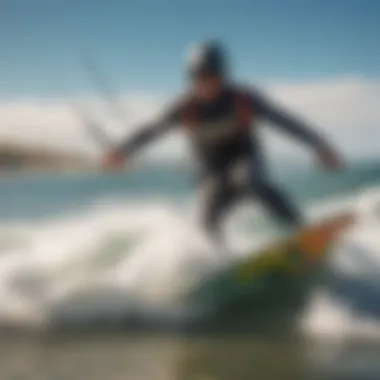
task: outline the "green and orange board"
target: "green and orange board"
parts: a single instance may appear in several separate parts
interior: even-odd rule
[[[350,213],[343,213],[338,216],[322,220],[290,236],[274,242],[259,251],[252,252],[229,268],[208,279],[197,289],[196,294],[201,298],[214,299],[217,303],[219,299],[225,299],[241,293],[246,294],[265,288],[268,284],[273,285],[282,283],[278,279],[290,280],[310,277],[323,263],[333,244],[355,221],[354,215]]]

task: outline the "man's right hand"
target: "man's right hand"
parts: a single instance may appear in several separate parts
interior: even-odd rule
[[[338,171],[342,169],[344,165],[343,161],[336,151],[326,145],[318,149],[317,152],[318,160],[323,167],[327,170],[332,171]]]
[[[125,166],[125,159],[122,155],[117,152],[113,151],[111,151],[106,154],[103,158],[102,163],[102,167],[107,170],[115,171],[122,170]]]

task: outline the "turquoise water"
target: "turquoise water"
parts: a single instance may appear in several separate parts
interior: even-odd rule
[[[143,199],[158,198],[176,200],[180,200],[192,194],[196,188],[195,175],[190,168],[179,166],[166,167],[162,165],[151,166],[129,173],[114,175],[107,175],[99,173],[52,174],[40,175],[10,176],[3,178],[0,190],[0,197],[1,217],[5,219],[18,219],[53,216],[65,212],[84,210],[94,203],[111,197],[115,199]],[[380,175],[380,164],[374,160],[355,163],[342,173],[332,174],[305,167],[296,167],[276,168],[272,174],[273,181],[284,187],[297,201],[304,202],[332,198],[339,194],[343,194],[360,189],[377,182]]]

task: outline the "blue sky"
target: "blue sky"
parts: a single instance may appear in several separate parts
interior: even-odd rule
[[[146,91],[169,92],[178,88],[183,80],[182,62],[184,48],[191,42],[210,37],[217,37],[224,41],[232,54],[234,67],[239,77],[259,80],[298,81],[349,76],[379,77],[380,73],[380,2],[376,0],[270,0],[263,1],[243,0],[13,0],[3,0],[0,6],[1,13],[0,36],[1,57],[0,62],[1,80],[0,97],[15,99],[26,97],[61,98],[74,95],[91,93],[93,89],[80,64],[81,49],[89,50],[98,57],[101,65],[120,91]]]

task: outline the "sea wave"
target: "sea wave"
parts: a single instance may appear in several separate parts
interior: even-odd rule
[[[220,268],[239,260],[240,255],[266,243],[273,237],[275,229],[269,230],[264,222],[260,209],[238,209],[225,229],[235,253],[230,258],[220,253],[208,240],[197,226],[190,211],[192,204],[181,207],[168,201],[150,199],[115,201],[110,199],[64,216],[33,221],[16,221],[3,225],[0,230],[0,324],[46,328],[57,324],[78,325],[132,321],[181,323],[191,321],[209,314],[208,305],[189,304],[187,296],[204,278],[215,275]],[[374,189],[369,193],[352,193],[309,204],[308,213],[311,221],[349,209],[360,215],[357,227],[344,236],[343,240],[336,245],[333,259],[330,263],[330,276],[323,286],[316,288],[301,316],[300,328],[312,334],[337,335],[337,330],[344,336],[356,329],[359,333],[376,328],[380,335],[380,308],[371,308],[380,301],[380,257],[378,204],[380,200],[379,189]]]

